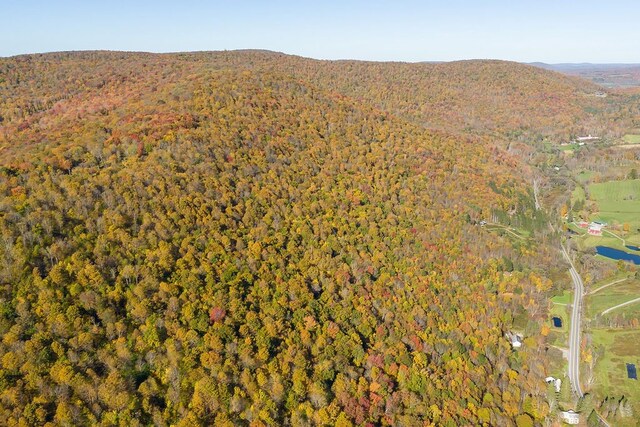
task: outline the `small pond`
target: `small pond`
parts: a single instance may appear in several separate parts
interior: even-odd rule
[[[635,364],[629,363],[626,364],[626,366],[629,380],[630,379],[636,379],[637,381],[637,373]]]
[[[562,319],[558,317],[553,317],[552,319],[554,327],[558,327],[558,328],[562,327]]]
[[[616,249],[604,246],[596,246],[596,252],[600,255],[616,260],[632,261],[635,264],[640,264],[640,255],[632,254]]]
[[[631,249],[629,250],[640,251],[640,247],[631,245],[626,245],[626,248]]]

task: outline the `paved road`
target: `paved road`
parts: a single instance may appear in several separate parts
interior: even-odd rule
[[[636,298],[636,299],[631,300],[621,304],[615,306],[605,310],[601,313],[602,315],[606,314],[615,309],[631,304],[638,302],[640,302],[640,298]]]
[[[571,319],[569,342],[569,357],[568,361],[569,373],[569,379],[572,385],[573,391],[580,397],[584,396],[580,385],[579,368],[580,345],[581,339],[580,329],[581,325],[581,318],[582,300],[584,285],[581,278],[575,268],[566,249],[562,245],[562,251],[565,258],[569,263],[571,267],[570,272],[574,286],[574,296]]]
[[[580,385],[579,370],[579,361],[581,336],[580,332],[581,326],[581,320],[582,300],[584,289],[584,285],[581,278],[572,262],[566,249],[562,245],[562,251],[565,258],[570,263],[570,272],[574,286],[574,299],[573,303],[569,344],[569,378],[573,389],[579,397],[583,397],[583,393]],[[609,423],[596,411],[597,416],[606,427],[611,427]],[[637,301],[634,300],[620,305],[625,305]],[[618,306],[612,308],[617,308]]]

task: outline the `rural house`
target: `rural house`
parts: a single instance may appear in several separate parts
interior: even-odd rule
[[[561,416],[564,422],[571,425],[575,425],[579,424],[580,420],[579,419],[579,414],[575,413],[572,409],[568,411],[563,411],[561,412]]]

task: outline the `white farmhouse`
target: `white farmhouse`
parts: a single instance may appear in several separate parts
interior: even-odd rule
[[[518,349],[522,347],[522,342],[523,336],[520,334],[512,332],[508,332],[505,334],[507,339],[509,339],[513,349]]]
[[[584,137],[579,137],[578,136],[577,141],[588,141],[601,139],[599,137],[595,137],[590,134],[588,136]]]
[[[561,412],[561,416],[564,422],[571,425],[575,425],[579,424],[580,420],[579,419],[579,414],[575,413],[572,409],[568,411],[563,411]]]

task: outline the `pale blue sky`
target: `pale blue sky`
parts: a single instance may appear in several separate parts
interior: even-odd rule
[[[531,62],[640,62],[640,1],[624,0],[510,0],[463,1],[459,0],[425,1],[403,0],[336,1],[276,0],[269,1],[141,0],[0,0],[0,56],[52,51],[105,49],[161,52],[258,48],[323,59],[351,58],[355,59],[417,61],[492,58]]]

